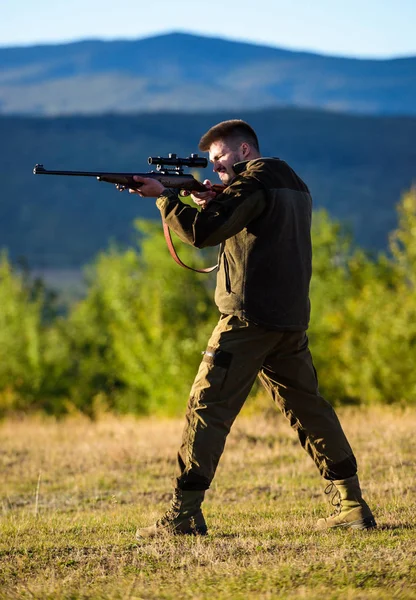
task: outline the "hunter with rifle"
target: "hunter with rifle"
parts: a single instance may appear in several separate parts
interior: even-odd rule
[[[337,509],[334,514],[317,522],[317,529],[342,528],[365,530],[377,527],[372,512],[363,498],[357,474],[357,462],[334,409],[320,394],[307,336],[310,314],[309,287],[312,269],[311,226],[312,200],[307,186],[284,160],[261,157],[257,135],[248,123],[237,119],[218,123],[201,137],[199,150],[208,152],[211,163],[223,186],[219,188],[206,181],[202,184],[185,187],[182,181],[178,188],[190,190],[197,208],[181,202],[177,186],[171,184],[176,175],[163,179],[150,174],[139,174],[118,183],[143,197],[155,197],[163,220],[183,241],[199,248],[221,244],[215,296],[220,318],[210,337],[190,393],[183,436],[177,457],[175,488],[170,508],[154,525],[137,529],[137,540],[177,534],[206,535],[207,527],[201,507],[205,494],[213,479],[229,432],[249,393],[257,376],[298,435],[301,446],[305,449],[328,484],[326,489]]]

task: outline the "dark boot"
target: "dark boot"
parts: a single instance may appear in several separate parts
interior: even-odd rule
[[[207,535],[207,526],[201,510],[201,504],[204,498],[205,491],[183,490],[176,488],[174,494],[170,508],[161,519],[151,526],[136,530],[136,539],[141,540],[145,538],[152,538],[167,535]]]
[[[356,475],[347,479],[332,481],[326,488],[325,493],[330,494],[334,492],[332,499],[332,503],[336,508],[336,512],[328,518],[319,519],[317,523],[317,529],[321,530],[331,528],[336,528],[340,527],[363,530],[376,527],[376,523],[374,518],[370,509],[362,497],[358,476]]]

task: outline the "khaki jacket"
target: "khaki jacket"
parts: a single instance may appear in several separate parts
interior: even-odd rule
[[[310,235],[312,200],[307,186],[285,162],[276,158],[259,158],[234,165],[236,176],[232,183],[202,211],[184,204],[179,200],[175,191],[169,191],[158,198],[156,203],[161,212],[163,219],[183,241],[199,248],[221,244],[215,301],[221,314],[235,314],[240,318],[272,329],[283,330],[306,330],[310,321],[309,286],[311,275],[311,239]]]

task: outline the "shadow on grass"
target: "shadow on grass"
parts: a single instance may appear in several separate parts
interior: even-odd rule
[[[404,523],[400,523],[392,525],[378,525],[375,531],[389,531],[408,530],[415,530],[416,528],[415,524],[406,522],[402,522]]]

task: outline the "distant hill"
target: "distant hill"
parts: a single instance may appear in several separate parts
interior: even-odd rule
[[[147,171],[147,156],[175,152],[181,156],[196,151],[199,138],[210,126],[223,119],[237,117],[246,119],[258,131],[264,156],[279,156],[290,164],[308,184],[313,195],[315,208],[326,207],[332,215],[349,223],[359,244],[369,249],[386,248],[387,235],[396,225],[395,205],[403,192],[416,180],[416,117],[370,117],[291,109],[275,109],[259,111],[230,111],[194,114],[145,113],[127,116],[111,115],[97,117],[0,117],[1,160],[0,165],[1,188],[0,203],[0,246],[7,248],[14,259],[24,255],[32,267],[76,267],[89,261],[99,250],[106,249],[111,239],[124,246],[135,241],[132,224],[135,217],[160,218],[153,199],[144,199],[124,193],[118,193],[112,185],[79,178],[32,176],[34,163],[43,163],[48,169]],[[201,179],[210,174],[208,170],[200,174]]]
[[[280,106],[313,107],[345,112],[376,114],[416,114],[416,57],[387,60],[363,60],[326,56],[182,33],[173,33],[132,41],[84,41],[67,44],[0,48],[0,114],[58,115],[71,114],[123,113],[143,111],[190,111],[236,109],[256,109]]]

